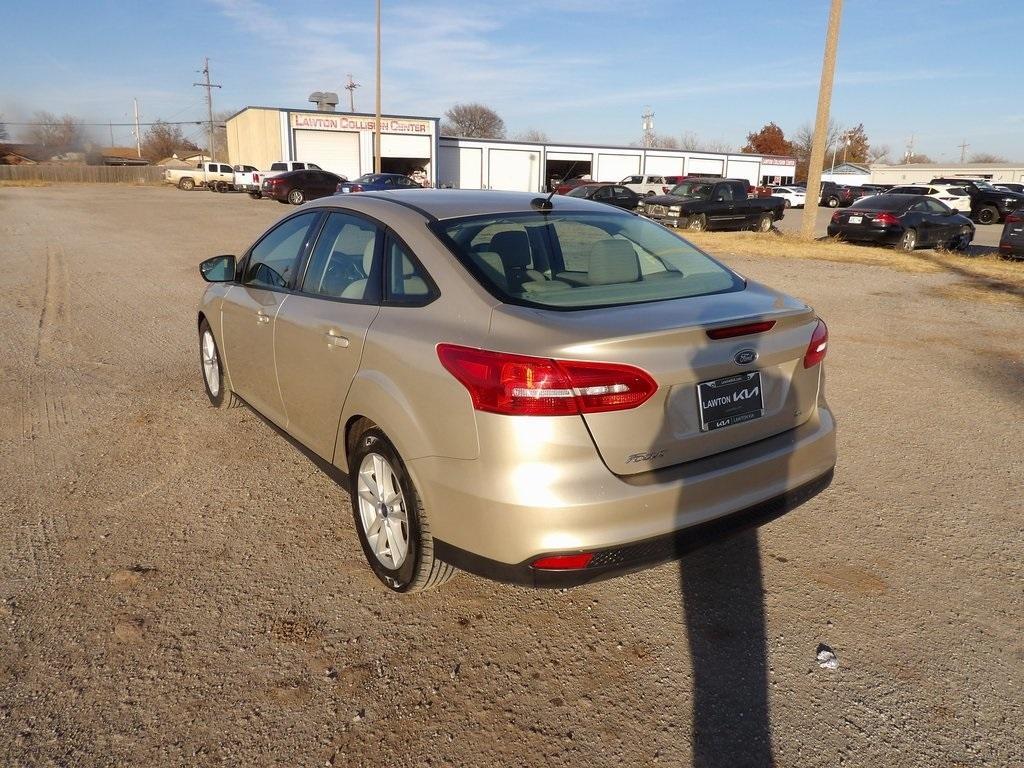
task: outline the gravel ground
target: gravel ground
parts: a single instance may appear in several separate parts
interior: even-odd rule
[[[840,425],[838,471],[831,490],[758,532],[741,535],[653,570],[569,591],[529,591],[461,575],[440,590],[409,598],[387,593],[363,564],[345,493],[249,410],[213,411],[201,390],[195,335],[195,306],[202,287],[195,265],[207,255],[239,251],[286,209],[273,202],[167,188],[80,186],[0,190],[0,420],[0,764],[7,766],[341,765],[756,766],[1024,766],[1021,431],[1024,363],[1019,307],[949,299],[941,289],[951,278],[849,264],[723,257],[739,270],[812,302],[831,325],[828,392]],[[821,643],[833,649],[839,668],[825,669],[815,660]]]

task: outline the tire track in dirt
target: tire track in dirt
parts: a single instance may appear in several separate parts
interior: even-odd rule
[[[43,304],[40,316],[34,359],[37,365],[51,361],[62,346],[66,348],[66,340],[62,340],[62,334],[67,332],[69,293],[69,284],[65,254],[62,246],[57,243],[47,246],[47,263]]]

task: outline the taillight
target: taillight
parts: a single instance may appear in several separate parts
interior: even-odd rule
[[[593,553],[582,553],[570,555],[560,555],[544,557],[534,561],[531,566],[536,569],[559,570],[570,570],[586,568],[589,564],[593,557]]]
[[[627,365],[552,359],[504,353],[439,343],[437,350],[440,363],[469,391],[475,410],[508,415],[541,416],[571,415],[632,409],[647,401],[657,390],[657,383],[643,370]]]
[[[833,213],[831,218],[831,222],[833,223],[837,223],[840,219],[843,214],[842,213],[837,211],[837,212]]]
[[[898,218],[894,215],[888,212],[885,212],[874,215],[873,222],[880,224],[889,225],[898,224],[899,222]]]
[[[260,175],[254,172],[252,177],[254,183],[258,183],[260,180]]]
[[[776,321],[764,321],[760,322],[710,329],[706,331],[709,338],[716,340],[726,339],[741,336],[765,332],[774,327]]]
[[[1005,223],[1019,223],[1024,222],[1024,214],[1018,213],[1011,213],[1005,216]]]
[[[813,333],[804,358],[803,364],[805,369],[817,364],[821,362],[826,356],[828,344],[828,331],[825,323],[819,319]]]
[[[671,188],[667,186],[663,186],[662,189],[663,190],[663,194],[667,194],[670,192]]]

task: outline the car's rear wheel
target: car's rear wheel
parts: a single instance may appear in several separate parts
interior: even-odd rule
[[[443,584],[455,574],[456,568],[435,557],[428,519],[420,497],[396,449],[380,429],[372,426],[359,434],[349,460],[350,494],[356,528],[367,562],[380,580],[391,589],[398,592],[417,592]]]
[[[222,408],[235,407],[241,403],[226,384],[224,377],[222,364],[215,338],[208,323],[204,317],[199,326],[200,354],[200,361],[206,393],[213,407]]]
[[[755,227],[755,230],[762,233],[769,232],[772,228],[774,220],[771,214],[761,214]]]
[[[985,225],[996,223],[999,219],[999,212],[994,206],[986,206],[979,209],[977,215],[978,222]]]
[[[835,208],[839,206],[840,202],[839,198],[834,196],[830,196],[826,202],[827,206],[831,208]]]
[[[784,198],[784,208],[789,209],[792,205],[790,200]]]
[[[262,197],[262,193],[258,191],[254,191],[249,193],[249,196],[253,199],[261,199]]]
[[[908,252],[912,251],[916,248],[917,242],[917,235],[915,229],[906,229],[897,244],[897,249]]]
[[[967,251],[973,238],[973,234],[970,226],[965,225],[960,228],[958,235],[954,237],[950,245],[951,250],[962,252]]]
[[[188,177],[184,177],[179,180],[177,185],[180,190],[186,191],[190,191],[194,189],[195,183],[193,179]]]
[[[705,231],[707,228],[707,218],[705,214],[698,214],[690,218],[687,228],[692,231]]]
[[[299,189],[292,189],[288,194],[288,202],[294,205],[301,205],[305,200],[303,191]]]
[[[647,197],[651,197],[655,196],[655,192],[650,190],[645,193],[646,198]]]

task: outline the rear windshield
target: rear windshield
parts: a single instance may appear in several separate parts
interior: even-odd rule
[[[287,164],[277,162],[272,164],[270,170],[273,171],[283,171],[287,170]]]
[[[574,188],[567,193],[567,196],[576,197],[586,197],[588,193],[592,188],[587,186],[579,186]]]
[[[911,197],[896,196],[891,194],[883,194],[862,198],[856,201],[851,209],[875,211],[894,211],[903,210],[916,200]]]
[[[740,290],[745,286],[743,280],[694,246],[663,227],[641,217],[610,210],[606,212],[541,213],[537,212],[482,216],[436,222],[432,229],[487,290],[504,302],[556,309],[585,309],[666,300]]]

